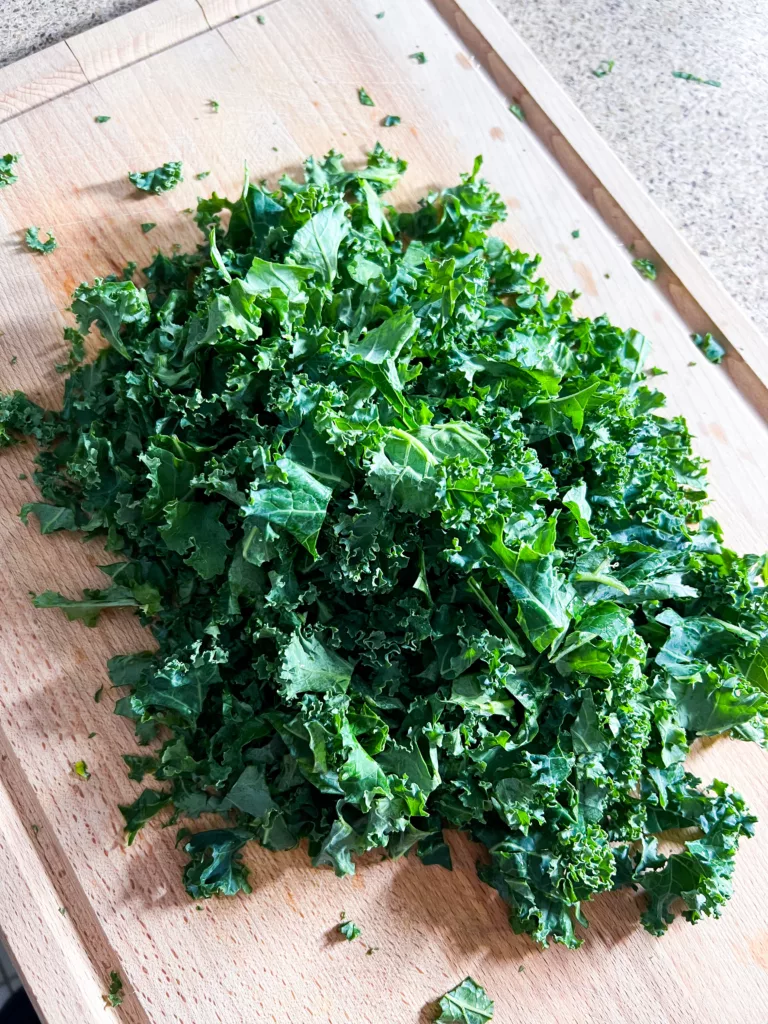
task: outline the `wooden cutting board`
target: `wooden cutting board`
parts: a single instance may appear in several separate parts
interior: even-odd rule
[[[409,205],[427,190],[452,184],[478,152],[510,210],[501,234],[512,244],[543,255],[543,273],[554,286],[582,291],[578,309],[648,333],[672,410],[685,414],[710,467],[715,510],[733,547],[760,551],[768,540],[766,354],[756,333],[502,19],[482,0],[278,0],[262,7],[263,25],[243,0],[162,0],[0,72],[0,152],[21,151],[18,183],[0,192],[0,388],[22,388],[43,402],[58,403],[63,385],[52,366],[65,355],[61,335],[69,293],[78,282],[148,259],[154,248],[199,241],[186,208],[203,192],[237,193],[245,158],[254,177],[296,173],[303,156],[337,147],[355,164],[378,138],[411,164],[395,201]],[[453,874],[411,859],[387,864],[372,856],[347,880],[310,868],[303,851],[275,855],[250,846],[253,895],[195,906],[182,889],[172,830],[150,829],[128,850],[116,805],[136,796],[119,754],[135,749],[129,724],[111,714],[112,697],[94,703],[109,655],[144,648],[146,639],[133,617],[116,613],[95,630],[31,608],[27,592],[100,585],[100,547],[63,535],[42,538],[15,515],[36,490],[18,474],[30,471],[33,449],[23,445],[2,454],[0,674],[0,929],[47,1024],[102,1023],[109,972],[118,969],[127,986],[125,1003],[109,1014],[126,1024],[277,1022],[281,1024],[427,1024],[437,998],[471,972],[493,995],[499,1024],[765,1021],[768,993],[768,926],[764,915],[768,838],[765,823],[740,852],[733,899],[720,922],[676,923],[661,941],[638,928],[639,894],[611,893],[587,908],[591,922],[582,951],[539,950],[509,930],[503,904],[475,875],[476,848],[456,837]],[[767,759],[757,748],[728,740],[702,744],[694,760],[700,775],[730,780],[768,823]],[[125,173],[181,158],[187,181],[165,197],[137,197]],[[729,345],[723,366],[708,365],[689,339],[690,330],[715,328]],[[48,257],[27,253],[20,240],[30,224],[53,229],[61,246]],[[364,942],[340,943],[333,934],[342,910],[362,927]],[[632,267],[628,244],[661,267],[657,284],[643,280]],[[69,766],[84,757],[93,775],[88,783],[76,779]],[[511,98],[522,105],[529,120],[522,124],[507,110]],[[359,85],[375,98],[375,109],[358,104]],[[379,126],[387,113],[402,116],[397,129]],[[145,237],[139,223],[152,220],[159,226]],[[423,66],[407,56],[419,49],[428,56]]]

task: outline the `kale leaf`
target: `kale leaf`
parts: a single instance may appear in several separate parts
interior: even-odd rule
[[[488,998],[484,988],[468,976],[463,982],[440,999],[440,1014],[436,1019],[435,1024],[484,1024],[492,1019],[494,1006],[493,1001]]]
[[[0,444],[36,439],[39,500],[25,505],[45,533],[70,529],[103,539],[107,585],[70,597],[48,590],[33,601],[92,627],[102,615],[136,614],[152,633],[151,650],[109,660],[117,713],[133,722],[141,751],[125,755],[131,779],[152,781],[123,812],[129,842],[157,815],[193,822],[202,814],[219,816],[221,826],[178,835],[188,859],[183,882],[196,900],[250,889],[242,851],[253,841],[280,851],[306,841],[311,862],[350,875],[360,854],[378,847],[395,859],[414,850],[426,864],[452,867],[445,830],[459,829],[488,848],[480,876],[508,902],[511,926],[540,942],[579,946],[586,903],[600,893],[628,884],[646,891],[645,927],[660,934],[679,910],[689,921],[720,914],[731,890],[736,850],[755,824],[741,797],[719,780],[705,786],[684,767],[695,737],[724,734],[765,743],[768,730],[768,601],[765,556],[739,556],[725,546],[718,524],[705,516],[706,476],[683,419],[667,416],[643,369],[650,348],[641,333],[574,316],[568,294],[549,291],[533,258],[488,233],[506,211],[476,166],[455,185],[402,213],[385,201],[406,166],[377,145],[364,167],[348,168],[338,153],[306,161],[304,182],[284,176],[275,192],[247,181],[240,197],[200,199],[196,216],[205,240],[195,253],[156,253],[140,284],[111,275],[75,289],[64,405],[52,413],[18,393],[0,397]],[[488,1021],[493,1006],[470,978],[443,999],[441,1020]],[[95,326],[107,344],[83,363],[83,337]],[[664,854],[656,837],[670,830],[684,839]]]
[[[124,990],[122,979],[119,973],[115,971],[110,971],[110,983],[108,991],[103,997],[106,1007],[118,1007],[123,1004]]]
[[[15,166],[21,158],[21,154],[17,153],[8,153],[0,157],[0,188],[4,188],[15,183],[18,179]]]
[[[350,921],[345,921],[338,925],[338,932],[348,941],[353,941],[361,935],[361,930],[353,921],[349,920]]]
[[[182,163],[178,161],[169,161],[159,167],[149,171],[141,172],[130,172],[128,176],[129,180],[138,190],[157,194],[171,190],[183,181],[182,172]]]
[[[30,250],[36,251],[45,254],[52,252],[58,247],[58,242],[49,230],[48,237],[45,241],[40,237],[40,228],[33,226],[28,228],[25,234],[25,243]]]

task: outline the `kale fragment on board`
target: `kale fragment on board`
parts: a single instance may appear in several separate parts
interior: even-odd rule
[[[129,180],[138,190],[150,193],[159,194],[173,189],[183,180],[182,173],[182,163],[178,161],[169,161],[152,170],[143,172],[130,172],[128,176]]]
[[[353,921],[349,920],[341,923],[337,926],[337,929],[342,936],[348,941],[353,941],[359,937],[362,933],[360,929]]]
[[[45,254],[49,254],[58,247],[58,243],[53,234],[49,230],[47,239],[43,240],[40,236],[40,227],[32,226],[26,230],[25,237],[25,243],[30,250]]]
[[[494,1004],[488,997],[483,987],[468,977],[456,987],[440,999],[440,1014],[435,1020],[435,1024],[485,1024],[493,1018]]]
[[[13,184],[19,179],[16,170],[16,165],[21,158],[21,154],[17,153],[8,153],[0,157],[0,188],[4,188]]]
[[[721,363],[726,353],[725,348],[708,332],[703,335],[696,333],[691,335],[693,342],[697,346],[708,361],[717,364]]]

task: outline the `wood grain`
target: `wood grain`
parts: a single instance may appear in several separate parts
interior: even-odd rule
[[[0,123],[84,84],[87,80],[74,55],[66,43],[62,42],[0,69]]]
[[[109,970],[120,969],[129,997],[113,1017],[128,1024],[278,1022],[282,1024],[426,1024],[435,999],[471,972],[496,999],[498,1022],[632,1024],[639,1018],[688,1024],[729,1020],[763,1024],[768,993],[768,929],[762,915],[768,846],[763,829],[740,852],[734,897],[721,922],[677,923],[661,942],[639,930],[635,893],[612,894],[587,908],[591,923],[582,951],[539,950],[509,930],[503,904],[474,874],[479,849],[455,837],[453,874],[409,860],[391,864],[368,856],[353,879],[311,869],[302,850],[277,855],[251,848],[254,894],[195,906],[183,892],[172,830],[150,829],[126,849],[116,806],[137,794],[118,755],[135,750],[128,722],[111,715],[112,697],[93,703],[109,655],[144,648],[150,640],[130,615],[107,615],[96,631],[30,607],[27,592],[55,588],[70,594],[100,583],[103,551],[65,535],[42,537],[17,519],[18,506],[34,497],[30,446],[18,446],[1,457],[3,577],[0,592],[0,859],[6,891],[0,895],[0,926],[49,1024],[105,1019],[97,993],[107,989]],[[0,389],[21,388],[52,405],[60,400],[62,383],[52,368],[65,352],[60,333],[70,292],[78,282],[148,259],[155,246],[194,245],[198,237],[184,210],[202,190],[237,194],[245,157],[254,176],[297,173],[302,156],[336,147],[357,163],[377,138],[409,160],[409,173],[393,199],[408,206],[428,189],[449,184],[483,151],[486,175],[508,202],[510,214],[500,233],[514,245],[543,254],[543,274],[556,286],[581,289],[580,310],[648,333],[672,410],[686,415],[711,466],[715,509],[734,548],[762,549],[768,536],[768,429],[727,371],[706,363],[688,339],[688,327],[663,292],[639,277],[614,233],[569,179],[546,145],[507,111],[508,100],[427,0],[387,0],[385,19],[374,18],[382,0],[276,0],[262,26],[251,14],[188,40],[20,115],[0,128],[0,148],[25,154],[18,184],[0,193]],[[694,760],[700,775],[731,780],[763,819],[768,819],[766,755],[749,745],[726,741],[701,745]],[[164,196],[136,197],[125,172],[183,158],[186,181]],[[21,232],[30,224],[54,228],[61,247],[47,258],[25,252]],[[363,928],[363,941],[349,944],[333,937],[342,910]],[[69,770],[78,758],[86,759],[93,776],[86,784]],[[399,128],[382,129],[379,122],[389,112],[403,117]],[[361,107],[356,96],[363,84],[377,107]],[[423,67],[407,59],[418,48],[428,53]],[[148,219],[159,225],[148,237],[139,228]],[[110,113],[110,123],[93,125],[96,113]],[[211,96],[221,102],[218,115],[207,108]],[[212,170],[203,184],[193,179],[200,170]]]
[[[206,30],[209,26],[200,4],[195,0],[155,0],[155,2],[128,13],[114,21],[99,25],[69,40],[68,44],[78,61],[88,81],[93,82],[119,69],[165,49]]]
[[[227,21],[237,19],[249,13],[271,6],[276,0],[197,0],[205,15],[207,22],[211,27],[215,27]],[[268,11],[262,16],[268,17]]]

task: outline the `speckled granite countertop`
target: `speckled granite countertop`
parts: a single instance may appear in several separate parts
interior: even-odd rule
[[[493,0],[718,277],[762,329],[768,333],[768,139],[768,0],[588,0]],[[141,0],[0,0],[0,66],[143,4]],[[674,69],[721,81],[721,89],[672,78]],[[616,61],[612,73],[600,79],[590,73],[603,59]]]

